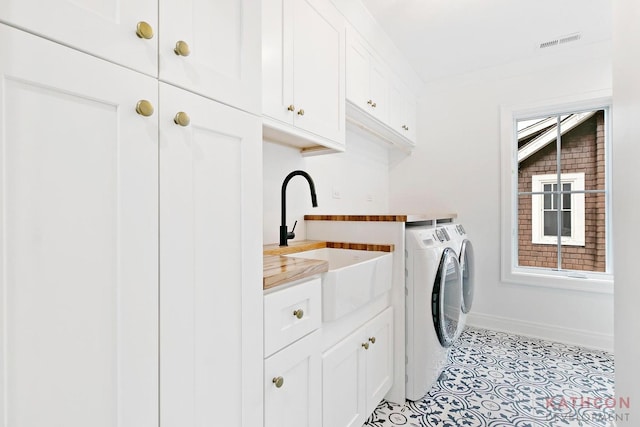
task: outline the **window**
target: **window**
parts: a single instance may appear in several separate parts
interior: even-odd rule
[[[541,193],[542,197],[532,197],[531,223],[532,237],[532,244],[557,244],[558,226],[561,226],[561,245],[585,246],[585,221],[584,186],[585,173],[565,173],[560,176],[561,191],[558,191],[557,174],[532,175],[532,192]]]
[[[502,226],[502,279],[507,282],[609,293],[613,291],[610,233],[609,107],[610,97],[590,101],[578,101],[550,108],[544,106],[519,110],[502,108],[503,219]]]

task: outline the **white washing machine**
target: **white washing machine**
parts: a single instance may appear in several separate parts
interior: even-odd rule
[[[408,400],[417,400],[423,397],[433,385],[447,363],[449,350],[461,331],[458,325],[461,317],[462,289],[462,275],[457,253],[452,246],[458,244],[440,227],[421,226],[406,228],[406,337],[407,371],[406,394]]]

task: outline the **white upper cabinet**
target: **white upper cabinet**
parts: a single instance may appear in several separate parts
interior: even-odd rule
[[[390,143],[404,151],[410,152],[416,141],[415,125],[416,105],[416,99],[393,70],[378,54],[353,28],[348,28],[347,35],[346,74],[347,120],[368,131],[375,137]]]
[[[265,116],[265,137],[305,148],[314,147],[318,145],[343,151],[345,138],[345,22],[343,17],[328,0],[263,0],[263,112]]]
[[[55,425],[69,427],[158,427],[158,115],[143,106],[138,109],[149,117],[135,113],[140,99],[157,108],[157,81],[150,77],[0,24],[0,163],[3,167],[0,182],[0,238],[0,304],[2,308],[0,335],[0,427],[38,427]]]
[[[389,72],[386,66],[354,31],[348,31],[347,52],[347,100],[384,123],[388,120],[389,108],[388,96],[389,86]]]
[[[161,425],[168,427],[223,426],[253,427],[262,425],[262,365],[263,361],[262,318],[262,265],[261,222],[261,127],[260,118],[164,83],[160,83],[160,230],[160,405]]]
[[[255,114],[260,114],[261,62],[261,0],[160,0],[159,57],[160,61],[159,76],[161,80]]]
[[[153,76],[157,75],[157,53],[158,11],[157,2],[153,0],[45,0],[2,0],[0,4],[0,21],[91,54]],[[78,74],[70,64],[68,71],[74,75]]]
[[[390,81],[389,90],[389,126],[394,130],[410,141],[415,144],[416,140],[416,99],[415,95],[410,94],[407,88],[395,75]]]

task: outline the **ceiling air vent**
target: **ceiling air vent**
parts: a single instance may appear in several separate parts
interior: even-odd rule
[[[578,33],[562,36],[549,40],[539,43],[539,49],[543,49],[566,44],[580,40],[582,34]]]

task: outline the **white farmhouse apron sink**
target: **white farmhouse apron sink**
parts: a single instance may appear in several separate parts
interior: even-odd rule
[[[323,260],[329,263],[329,271],[322,274],[322,301],[323,321],[328,322],[350,313],[391,289],[392,254],[387,252],[329,248],[323,248],[286,255],[290,257]]]

